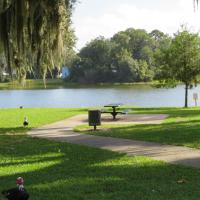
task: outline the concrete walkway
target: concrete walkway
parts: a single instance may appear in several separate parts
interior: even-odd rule
[[[78,125],[85,124],[87,120],[87,115],[79,115],[74,117],[35,129],[28,132],[29,136],[48,139],[63,142],[68,142],[68,143],[84,145],[92,147],[100,148],[127,154],[131,156],[146,156],[150,157],[154,159],[160,160],[174,164],[179,164],[187,166],[191,166],[196,168],[200,168],[200,150],[184,147],[168,145],[164,145],[157,143],[140,141],[136,141],[127,139],[122,139],[107,137],[95,136],[89,135],[85,135],[73,132],[73,128]],[[161,119],[167,117],[163,115],[153,117],[152,116],[147,120],[148,116],[144,117],[148,122],[146,123],[157,123],[157,119],[161,124]],[[115,123],[120,123],[116,121]]]

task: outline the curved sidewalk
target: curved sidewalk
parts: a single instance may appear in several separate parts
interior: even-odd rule
[[[64,120],[29,131],[27,134],[33,137],[43,138],[57,141],[83,145],[114,151],[127,154],[131,156],[146,156],[150,157],[154,159],[160,160],[174,164],[179,164],[187,166],[195,167],[196,168],[200,168],[200,150],[185,147],[168,145],[163,145],[158,143],[139,141],[124,139],[108,137],[97,136],[89,135],[85,135],[73,132],[73,128],[78,125],[85,124],[87,120],[87,115],[79,115],[74,117]]]

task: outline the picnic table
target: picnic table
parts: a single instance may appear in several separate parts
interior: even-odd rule
[[[105,111],[103,109],[102,113],[109,113],[113,116],[113,120],[115,120],[118,113],[119,114],[125,114],[125,112],[120,111],[116,111],[118,110],[116,109],[122,105],[124,104],[121,103],[114,103],[110,104],[104,105],[104,107],[109,107],[113,109],[110,111],[109,110]]]

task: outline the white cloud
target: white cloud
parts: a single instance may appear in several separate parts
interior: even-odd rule
[[[177,31],[181,24],[188,24],[189,27],[194,27],[195,32],[200,29],[200,21],[199,23],[200,15],[200,11],[194,12],[193,7],[192,1],[184,0],[178,0],[174,6],[176,6],[175,9],[168,10],[158,9],[160,8],[155,6],[154,10],[147,7],[140,8],[133,4],[128,4],[122,3],[111,7],[107,9],[101,14],[94,16],[90,16],[89,12],[84,15],[80,16],[76,12],[74,18],[74,24],[76,35],[78,38],[77,48],[81,48],[88,42],[96,37],[100,36],[110,37],[119,31],[124,30],[131,27],[136,28],[142,28],[150,31],[154,29],[158,29],[166,33],[172,34]]]

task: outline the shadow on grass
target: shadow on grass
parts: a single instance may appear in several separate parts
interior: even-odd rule
[[[171,162],[174,164],[184,164],[186,166],[193,166],[195,168],[199,169],[200,163],[200,156],[199,158],[195,157],[193,159],[191,154],[191,157],[186,159],[181,159],[181,158],[176,160],[176,161]]]
[[[8,128],[0,128],[0,135],[4,135],[9,133],[10,134],[24,133],[32,129],[28,127],[10,127]]]
[[[125,200],[129,199],[136,200],[140,199],[145,200],[167,200],[165,199],[175,200],[179,199],[184,200],[195,200],[199,198],[200,194],[199,186],[200,170],[189,168],[169,165],[162,162],[154,161],[147,158],[139,157],[128,157],[124,155],[102,150],[64,143],[60,143],[37,139],[29,138],[24,135],[16,134],[21,132],[22,128],[0,129],[0,166],[0,177],[1,179],[0,190],[14,186],[16,177],[21,176],[25,178],[25,183],[32,200],[42,200],[46,199],[51,200],[57,199],[62,200],[70,199],[71,200]],[[190,135],[195,132],[195,138],[198,134],[198,130],[196,126],[188,127],[187,122],[181,122],[171,123],[173,122],[160,125],[138,125],[114,128],[109,132],[118,137],[117,134],[122,135],[127,135],[132,138],[155,140],[160,142],[165,141],[171,142],[178,141],[185,136],[184,141],[188,138],[194,142],[194,138]],[[4,132],[12,132],[13,129],[15,134],[7,135]],[[179,180],[185,180],[182,185],[178,183]],[[192,123],[198,123],[199,119]],[[194,110],[191,115],[194,116]],[[175,137],[171,141],[172,136]],[[178,130],[179,134],[176,134]]]
[[[15,143],[15,152],[1,152],[4,158],[14,156],[9,162],[9,166],[4,165],[0,165],[0,169],[7,169],[11,172],[6,175],[1,174],[1,179],[0,190],[14,186],[16,177],[21,176],[25,178],[25,184],[33,200],[41,200],[45,199],[52,200],[57,199],[61,200],[68,199],[72,200],[81,199],[89,199],[93,200],[106,199],[117,199],[121,200],[130,199],[136,200],[141,199],[152,199],[156,200],[167,199],[180,199],[184,200],[189,199],[196,199],[200,196],[199,185],[200,171],[194,169],[169,165],[156,161],[141,157],[128,157],[124,155],[102,150],[63,143],[59,143],[36,139],[26,138],[22,144]],[[188,181],[184,184],[178,184],[177,181],[184,178]],[[53,166],[43,165],[49,162],[55,163]],[[19,173],[20,168],[25,170]],[[16,159],[19,163],[16,167]],[[194,192],[191,197],[191,191],[196,191]],[[37,166],[36,170],[33,166]],[[13,166],[12,170],[9,168]]]

